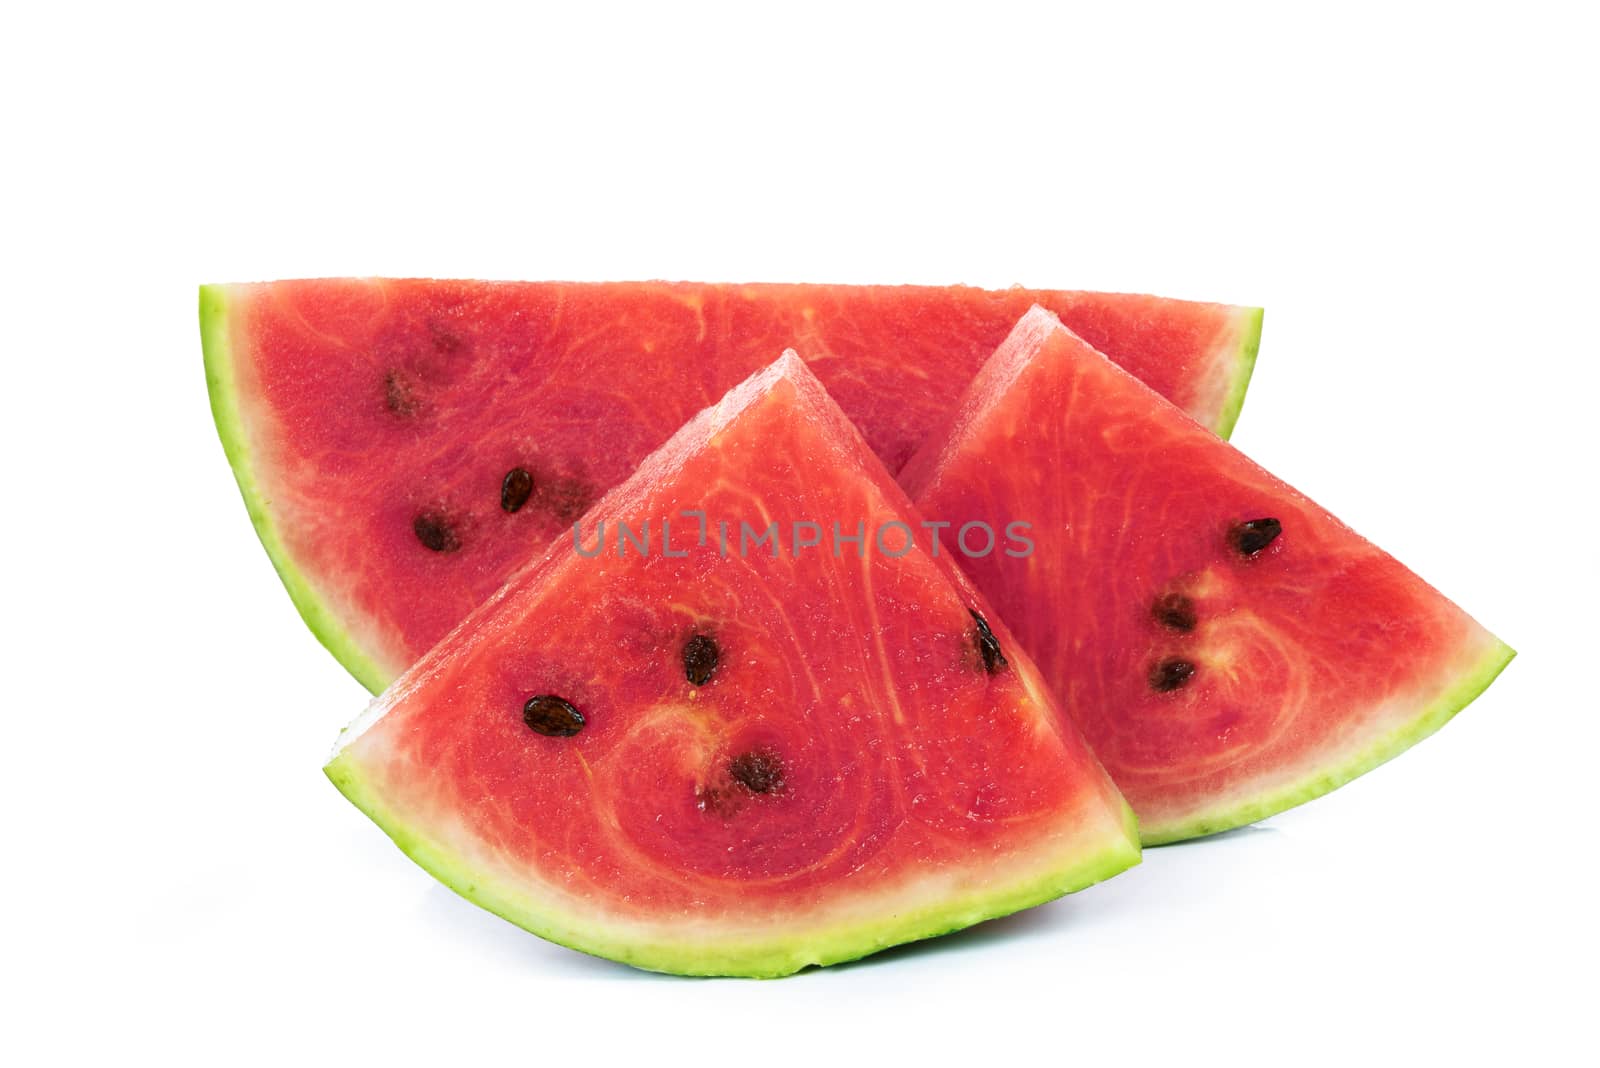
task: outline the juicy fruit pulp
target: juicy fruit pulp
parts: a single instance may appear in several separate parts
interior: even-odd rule
[[[952,408],[968,380],[1031,302],[1044,303],[1147,382],[1224,434],[1237,414],[1259,339],[1259,310],[1137,296],[953,287],[743,286],[653,283],[581,284],[337,279],[204,288],[200,302],[213,410],[257,529],[300,610],[319,637],[368,688],[379,689],[428,648],[693,415],[788,346],[798,350],[893,471]]]
[[[693,974],[779,975],[965,926],[1075,890],[1135,864],[1138,848],[1129,810],[1011,637],[949,560],[914,545],[901,556],[832,545],[720,550],[719,523],[788,530],[797,522],[917,526],[905,497],[804,364],[790,353],[694,419],[583,520],[585,549],[599,530],[652,529],[650,551],[611,544],[592,558],[563,537],[402,677],[348,733],[327,770],[334,782],[422,865],[463,895],[549,939],[646,968]],[[711,535],[697,540],[693,521],[660,529],[687,508],[704,511]]]
[[[1108,361],[1043,309],[1033,309],[977,375],[945,433],[934,435],[902,473],[902,483],[929,520],[1031,521],[1036,552],[1021,561],[996,554],[962,564],[1029,652],[1133,807],[1146,845],[1239,826],[1325,793],[1396,754],[1438,727],[1486,687],[1513,654],[1510,649],[1408,570]]]

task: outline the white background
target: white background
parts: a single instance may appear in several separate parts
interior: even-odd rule
[[[610,1064],[1322,1062],[1594,1062],[1596,623],[1596,99],[1593,28],[1550,7],[1270,6],[1226,10],[960,6],[735,5],[716,10],[371,5],[364,10],[277,2],[234,7],[25,5],[3,16],[3,199],[4,671],[4,1044],[11,1064],[58,1061]],[[1217,840],[1151,851],[1141,868],[1079,896],[951,938],[771,984],[652,977],[548,945],[458,900],[414,867],[322,778],[321,760],[365,695],[306,633],[255,540],[209,421],[195,318],[195,285],[207,281],[357,273],[592,279],[645,277],[1005,284],[1133,290],[1267,306],[1262,358],[1234,442],[1419,570],[1522,652],[1494,689],[1432,740],[1326,800]]]

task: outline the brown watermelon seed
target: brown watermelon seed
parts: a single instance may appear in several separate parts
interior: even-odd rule
[[[1172,630],[1188,633],[1196,628],[1198,620],[1195,606],[1190,598],[1180,593],[1168,593],[1158,598],[1152,608],[1152,615],[1159,624]]]
[[[415,414],[417,409],[417,401],[414,388],[409,378],[403,371],[391,370],[386,375],[384,381],[385,407],[393,414],[403,417],[409,417]]]
[[[1009,665],[1002,653],[999,643],[983,616],[975,610],[968,608],[976,624],[975,640],[987,672],[992,676],[1001,670]]]
[[[523,709],[523,722],[536,733],[550,737],[570,737],[579,733],[585,725],[585,718],[577,708],[564,698],[555,695],[541,694],[528,699]]]
[[[698,687],[706,684],[719,664],[719,649],[715,641],[707,635],[697,634],[688,639],[682,650],[682,660],[685,673],[689,682]]]
[[[1245,557],[1254,557],[1270,545],[1282,533],[1282,524],[1277,518],[1263,518],[1243,522],[1234,527],[1230,533],[1230,537],[1235,548]]]
[[[527,502],[534,489],[534,481],[532,475],[520,466],[510,470],[504,477],[501,488],[500,503],[502,510],[508,513],[515,513]]]
[[[738,782],[754,793],[761,794],[769,793],[780,789],[784,783],[784,771],[782,763],[774,753],[759,750],[745,753],[733,758],[728,765],[729,774]]]
[[[1149,684],[1156,692],[1171,692],[1183,686],[1192,678],[1196,671],[1196,666],[1193,662],[1179,658],[1167,658],[1153,666],[1149,674]]]
[[[460,549],[460,542],[454,529],[446,517],[434,512],[425,512],[417,515],[413,522],[413,531],[419,542],[425,547],[435,552],[444,553],[454,552]]]

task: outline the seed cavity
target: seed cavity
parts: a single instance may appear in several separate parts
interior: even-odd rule
[[[1149,672],[1149,684],[1156,692],[1170,692],[1176,690],[1189,682],[1196,672],[1196,666],[1193,662],[1179,658],[1167,658],[1154,665]]]
[[[697,634],[689,638],[682,648],[682,660],[685,674],[689,682],[695,686],[703,686],[708,682],[718,665],[720,653],[716,642],[710,636]]]
[[[1168,593],[1158,598],[1152,608],[1152,614],[1157,623],[1166,628],[1186,634],[1194,630],[1198,622],[1197,612],[1191,598],[1179,593]]]
[[[782,762],[774,752],[757,750],[738,755],[731,760],[728,767],[729,774],[736,781],[754,793],[763,794],[774,792],[784,786],[784,770]]]
[[[529,699],[523,709],[523,723],[536,733],[549,737],[570,737],[579,733],[585,726],[585,718],[577,708],[564,698],[550,694],[540,694]]]
[[[1246,557],[1254,557],[1268,547],[1282,533],[1282,524],[1278,519],[1269,517],[1242,522],[1234,527],[1230,533],[1230,538],[1237,551]]]
[[[436,322],[431,322],[428,327],[434,350],[439,354],[448,356],[459,352],[463,347],[463,343],[459,336]]]
[[[504,477],[501,488],[500,503],[502,510],[508,513],[515,513],[525,505],[534,490],[534,481],[532,475],[520,466],[510,470]]]
[[[414,534],[422,545],[432,551],[440,553],[451,553],[459,550],[461,545],[453,525],[446,517],[436,512],[422,512],[415,517],[413,523]]]
[[[573,522],[587,512],[594,499],[594,493],[587,485],[575,479],[563,478],[541,484],[538,505],[564,524]]]
[[[1008,662],[1003,655],[998,641],[983,616],[975,610],[968,609],[976,624],[975,642],[988,674],[993,675],[1008,666]]]
[[[410,378],[403,371],[391,370],[386,375],[384,381],[384,398],[386,408],[396,416],[407,417],[415,415],[418,408],[418,401],[415,388]]]

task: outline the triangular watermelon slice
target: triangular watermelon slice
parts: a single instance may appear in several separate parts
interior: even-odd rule
[[[691,421],[560,540],[411,669],[345,735],[326,771],[335,783],[421,865],[466,897],[548,939],[645,968],[691,974],[779,975],[966,926],[1074,891],[1135,864],[1139,850],[1130,812],[1011,636],[949,560],[907,542],[918,523],[902,493],[804,364],[791,353]]]
[[[1432,732],[1483,691],[1514,654],[1509,648],[1411,572],[1102,356],[1042,308],[1028,313],[974,380],[946,432],[932,437],[903,473],[901,481],[929,521],[1027,523],[1031,552],[1020,542],[961,563],[1022,642],[1136,811],[1146,845],[1240,826],[1321,795],[1384,762]],[[974,533],[968,543],[981,551],[986,539]]]
[[[301,613],[321,640],[368,688],[381,689],[692,416],[789,346],[798,349],[893,472],[950,410],[970,377],[1032,302],[1044,303],[1144,379],[1225,435],[1238,412],[1259,340],[1259,310],[1134,296],[1012,289],[635,283],[587,284],[334,279],[204,288],[200,300],[208,376],[217,425],[258,532]]]

